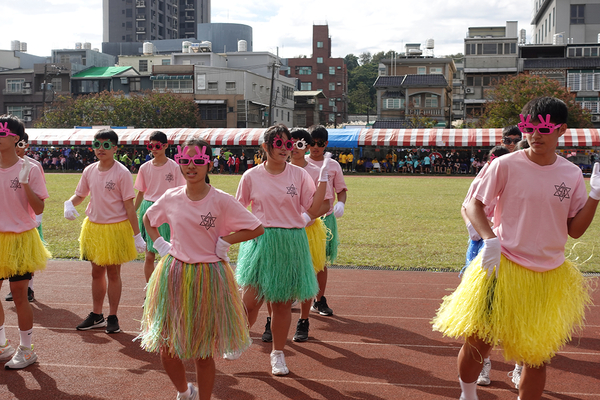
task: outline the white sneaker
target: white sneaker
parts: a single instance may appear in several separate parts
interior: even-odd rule
[[[508,376],[512,378],[511,379],[516,388],[518,390],[521,377],[523,366],[521,365],[515,364],[515,366],[514,370],[508,373]]]
[[[277,376],[286,375],[289,373],[289,369],[288,369],[285,361],[285,357],[283,351],[279,350],[273,350],[270,354],[271,363],[272,369],[272,374]]]
[[[483,367],[477,380],[477,385],[486,386],[490,385],[491,381],[489,375],[490,375],[491,367],[491,362],[489,358],[488,358],[484,360]]]
[[[190,383],[188,383],[188,387],[190,390],[190,394],[189,396],[185,396],[180,393],[179,392],[176,399],[179,400],[197,400],[199,399],[199,395],[198,390],[195,386]]]
[[[226,360],[231,361],[236,360],[241,357],[242,353],[242,351],[237,351],[233,352],[229,352],[224,354],[223,357]]]
[[[5,369],[21,369],[26,367],[36,362],[37,360],[37,356],[34,352],[32,348],[29,349],[23,346],[19,346],[15,354],[10,361],[5,364]]]
[[[0,346],[0,360],[9,360],[13,355],[15,353],[15,349],[11,346],[8,340],[7,340],[4,346]]]

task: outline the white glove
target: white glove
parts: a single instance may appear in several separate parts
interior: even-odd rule
[[[600,200],[600,163],[594,163],[592,174],[590,180],[590,185],[591,189],[589,195],[592,199],[596,200]]]
[[[140,232],[136,235],[134,235],[135,246],[138,253],[140,253],[145,252],[147,248],[146,243],[142,237]]]
[[[304,219],[305,226],[308,226],[310,223],[312,219],[308,214],[303,212],[302,215],[303,221]]]
[[[69,220],[75,220],[79,215],[72,202],[72,201],[68,200],[64,202],[64,217]]]
[[[164,256],[169,253],[170,250],[172,246],[169,242],[165,241],[163,237],[161,235],[155,242],[154,240],[153,246],[158,252],[159,256],[163,257]]]
[[[227,242],[221,237],[218,238],[215,249],[215,254],[221,259],[227,262],[231,261],[230,260],[227,254],[228,251],[231,244]]]
[[[467,229],[469,234],[470,239],[474,241],[478,241],[482,239],[481,238],[479,234],[475,229],[469,221],[466,226]]]
[[[345,203],[343,202],[338,201],[334,206],[333,208],[333,212],[336,218],[340,218],[342,217],[344,213]]]
[[[493,272],[495,266],[495,273],[497,278],[501,259],[501,247],[499,239],[497,237],[489,239],[484,239],[484,246],[481,251],[482,255],[482,268],[486,270],[488,278]]]
[[[24,161],[20,170],[18,176],[19,183],[26,184],[28,184],[29,180],[29,175],[32,165],[29,161],[27,157],[23,157],[23,161]]]
[[[35,219],[38,227],[39,226],[40,226],[42,222],[42,220],[43,212],[42,214],[36,215]]]
[[[321,167],[318,182],[328,182],[328,165],[332,155],[330,152],[326,152],[324,156],[324,161]]]

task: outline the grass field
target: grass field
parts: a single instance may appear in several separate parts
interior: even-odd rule
[[[341,243],[336,264],[343,265],[385,267],[395,269],[459,270],[463,266],[467,242],[467,233],[459,212],[462,201],[473,177],[353,176],[345,176],[349,190],[345,215],[338,220]],[[77,208],[81,216],[75,221],[69,221],[63,218],[63,204],[74,192],[81,174],[57,174],[46,174],[48,190],[51,197],[47,199],[43,222],[44,235],[55,258],[79,258],[78,237],[87,201]],[[595,249],[600,231],[600,215],[592,224],[585,235],[577,240],[569,239],[567,246],[567,257],[580,264],[583,271],[600,272],[600,250]],[[231,194],[235,194],[240,176],[211,175],[211,184]],[[234,262],[237,257],[237,246],[232,246],[230,257]]]

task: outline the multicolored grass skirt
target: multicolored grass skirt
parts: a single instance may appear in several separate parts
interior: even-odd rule
[[[324,270],[326,263],[327,229],[321,218],[317,218],[312,225],[308,226],[305,228],[310,250],[311,258],[315,273],[318,273]]]
[[[143,200],[138,210],[138,220],[140,232],[143,238],[147,245],[147,250],[152,252],[158,255],[158,251],[154,248],[152,239],[151,239],[146,230],[143,221],[143,217],[148,209],[154,204],[154,202]],[[170,228],[169,224],[165,223],[158,227],[158,231],[165,241],[170,242]]]
[[[304,228],[293,229],[279,228],[265,228],[264,234],[252,240],[241,243],[237,262],[236,277],[238,284],[243,287],[248,286],[255,288],[260,298],[270,302],[285,302],[296,299],[302,301],[313,298],[318,293],[318,285],[312,263],[306,232]]]
[[[22,275],[45,269],[47,260],[52,257],[51,253],[45,247],[36,229],[35,228],[21,233],[5,232],[0,232],[0,279],[7,279],[13,276]]]
[[[134,260],[137,256],[137,252],[133,235],[133,230],[129,220],[111,224],[99,224],[92,222],[86,217],[83,223],[79,239],[80,245],[80,258],[100,266],[119,265]]]
[[[566,342],[570,341],[575,328],[583,328],[586,309],[591,303],[589,282],[572,262],[566,261],[558,268],[545,272],[535,272],[527,269],[502,257],[498,278],[493,275],[488,278],[486,272],[481,266],[481,256],[479,254],[466,270],[461,282],[457,288],[451,295],[444,297],[442,304],[433,320],[433,329],[453,338],[475,336],[493,346],[502,345],[504,359],[538,367],[549,361]]]
[[[140,335],[142,349],[151,352],[157,352],[162,348],[166,349],[171,356],[183,359],[200,359],[222,355],[227,352],[243,351],[251,345],[246,315],[232,269],[226,262],[186,264],[168,255],[160,261],[148,282]]]
[[[328,263],[333,263],[337,259],[339,242],[338,230],[337,223],[337,219],[333,213],[323,218],[325,225],[330,233],[327,238],[327,243],[326,254]]]

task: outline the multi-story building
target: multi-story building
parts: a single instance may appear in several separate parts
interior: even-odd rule
[[[311,58],[287,58],[287,68],[282,69],[281,74],[298,79],[298,90],[303,91],[322,91],[326,98],[318,98],[321,124],[340,124],[347,119],[347,71],[343,58],[331,58],[331,51],[332,44],[329,34],[328,25],[313,25],[312,47],[313,51]]]
[[[518,23],[514,21],[507,21],[505,27],[469,27],[467,36],[464,40],[465,44],[464,60],[465,94],[465,122],[475,122],[483,111],[484,105],[493,86],[508,76],[517,74],[518,68]]]
[[[534,27],[533,38],[533,44],[575,44],[598,43],[600,36],[600,0],[535,0],[533,19],[531,23]]]
[[[192,38],[196,36],[196,24],[201,23],[210,23],[210,0],[103,0],[103,42],[143,42],[149,40],[174,39],[181,38]]]

